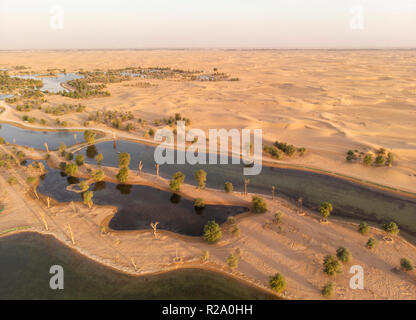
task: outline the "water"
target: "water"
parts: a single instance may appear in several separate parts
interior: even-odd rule
[[[79,79],[83,78],[84,76],[74,73],[67,73],[65,74],[61,73],[56,76],[41,76],[37,74],[31,75],[17,75],[13,77],[16,77],[26,79],[42,80],[43,84],[42,88],[39,90],[44,91],[46,91],[54,93],[58,93],[62,91],[67,92],[68,92],[68,90],[62,87],[61,84],[62,83],[72,80]]]
[[[22,233],[0,239],[0,299],[170,299],[181,299],[185,300],[200,299],[273,299],[273,296],[262,290],[254,288],[234,279],[212,272],[195,269],[178,270],[159,275],[145,276],[132,276],[126,275],[101,265],[81,255],[60,243],[51,236],[44,236],[34,233]],[[49,286],[50,277],[49,270],[52,265],[61,265],[64,270],[64,290],[51,290]]]
[[[159,221],[158,229],[168,230],[177,233],[193,236],[201,236],[206,223],[211,220],[221,223],[225,222],[228,216],[245,212],[249,210],[247,207],[216,205],[208,205],[201,209],[194,208],[193,201],[183,198],[178,195],[147,186],[137,185],[116,184],[107,182],[98,182],[89,187],[94,193],[93,200],[94,204],[118,206],[117,213],[110,222],[110,228],[117,230],[135,230],[150,229],[150,223]],[[79,183],[79,179],[66,176],[60,171],[49,167],[45,164],[48,173],[42,177],[37,191],[61,202],[82,201],[82,194],[66,190],[69,184]]]
[[[40,131],[24,129],[7,124],[3,123],[0,123],[0,137],[4,138],[7,142],[24,146],[32,147],[36,149],[45,149],[44,143],[47,143],[50,150],[58,149],[61,143],[64,142],[68,146],[70,146],[77,143],[74,137],[74,133],[76,135],[78,143],[84,142],[83,132],[63,131]]]
[[[276,188],[276,193],[295,201],[301,196],[305,206],[314,210],[318,209],[321,202],[328,201],[332,203],[334,207],[333,216],[356,219],[371,222],[377,225],[390,221],[395,221],[404,232],[406,236],[416,237],[416,199],[397,195],[331,176],[307,171],[263,166],[261,174],[256,176],[250,176],[250,182],[248,186],[248,191],[267,195],[271,195],[271,188],[273,184]],[[186,176],[185,182],[196,185],[194,174],[199,168],[207,171],[207,187],[222,189],[226,180],[232,182],[235,190],[242,191],[244,186],[243,165],[160,165],[160,176],[170,179],[176,171],[182,171]],[[118,166],[117,156],[119,152],[127,152],[131,154],[131,169],[138,170],[138,162],[142,161],[144,171],[155,173],[154,160],[154,147],[126,141],[118,141],[115,149],[112,142],[103,142],[79,152],[86,155],[86,162],[95,163],[94,155],[101,152],[104,156],[103,166]]]
[[[8,98],[12,98],[15,96],[12,94],[0,94],[0,100],[4,100]]]

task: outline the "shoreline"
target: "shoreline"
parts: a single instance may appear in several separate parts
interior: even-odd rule
[[[279,168],[284,168],[302,171],[306,171],[330,176],[341,179],[375,189],[401,196],[411,197],[416,199],[416,192],[402,189],[355,177],[349,176],[345,174],[321,168],[298,164],[293,164],[285,162],[271,161],[268,159],[263,161],[263,166]],[[65,129],[53,127],[42,128],[28,125],[13,121],[8,121],[0,120],[0,124],[3,123],[16,126],[23,129],[38,131],[48,131],[52,132],[56,131],[69,132],[81,132],[87,130],[98,131],[104,133],[102,140],[98,140],[93,144],[115,140],[111,137],[107,137],[108,133],[113,131],[106,132],[100,128],[94,128],[82,127],[76,128],[74,127]],[[116,137],[116,140],[124,140],[129,142],[142,144],[153,147],[158,145],[151,141],[145,139],[126,137]],[[74,152],[78,151],[91,145],[87,143],[78,143],[67,148]]]

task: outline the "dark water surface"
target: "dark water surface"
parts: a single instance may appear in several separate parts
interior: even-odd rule
[[[334,207],[333,215],[338,217],[358,219],[380,224],[389,221],[395,221],[408,236],[416,237],[416,198],[401,196],[328,175],[301,170],[263,166],[261,174],[256,176],[250,176],[249,192],[271,195],[271,188],[273,184],[276,188],[276,193],[295,201],[302,196],[304,205],[316,211],[322,201],[330,201]],[[232,182],[235,190],[242,191],[244,183],[243,166],[238,164],[232,164],[230,160],[228,165],[160,165],[160,175],[170,179],[176,171],[182,171],[186,176],[185,182],[196,185],[194,174],[198,169],[204,169],[207,173],[207,187],[222,189],[226,180]],[[94,157],[98,153],[102,153],[104,157],[103,165],[116,167],[118,163],[117,157],[119,152],[127,152],[131,154],[131,169],[138,170],[138,162],[142,161],[144,171],[155,173],[154,160],[154,147],[127,141],[117,141],[115,149],[113,142],[103,142],[80,151],[86,155],[86,162],[95,163]]]
[[[150,223],[156,221],[160,222],[157,228],[191,236],[202,236],[204,225],[211,220],[221,223],[225,222],[228,216],[234,215],[248,211],[247,207],[218,205],[208,205],[204,208],[200,209],[195,208],[192,201],[175,194],[157,189],[149,186],[137,185],[117,184],[106,182],[98,182],[89,187],[93,194],[93,203],[101,205],[110,205],[117,206],[118,210],[116,214],[110,222],[110,227],[116,230],[131,230],[150,229]],[[82,194],[66,190],[69,184],[79,183],[79,179],[67,176],[59,170],[51,168],[44,162],[48,173],[42,177],[38,189],[40,193],[51,197],[61,202],[82,201]]]
[[[187,269],[174,271],[159,275],[145,276],[130,276],[101,265],[81,255],[60,243],[51,236],[45,236],[34,233],[21,233],[0,239],[0,299],[181,299],[185,300],[198,299],[273,299],[273,296],[262,290],[254,288],[234,279],[212,272],[196,269]],[[64,270],[64,290],[50,290],[49,282],[52,275],[49,271],[52,265],[61,265]]]

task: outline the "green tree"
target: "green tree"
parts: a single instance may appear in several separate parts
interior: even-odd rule
[[[329,298],[333,296],[334,294],[334,286],[332,282],[330,282],[328,283],[322,287],[321,292],[324,297]]]
[[[175,173],[171,181],[170,182],[170,189],[175,192],[180,190],[182,182],[183,184],[185,177],[185,175],[181,172],[179,171]]]
[[[324,219],[326,220],[330,215],[333,210],[333,207],[331,203],[327,202],[323,202],[321,205],[319,210]]]
[[[363,222],[359,224],[358,229],[359,232],[364,235],[368,234],[369,230],[369,227],[367,223],[365,222]]]
[[[399,229],[396,223],[392,222],[390,222],[382,225],[382,229],[388,234],[393,236],[398,234],[399,233]]]
[[[386,164],[390,166],[392,166],[394,162],[394,154],[391,152],[389,152],[387,156],[387,159]]]
[[[85,158],[84,160],[84,155],[80,154],[78,154],[77,156],[76,154],[75,161],[78,166],[82,166],[84,164]]]
[[[117,175],[116,174],[116,178],[117,178],[119,182],[123,183],[127,181],[128,180],[129,172],[127,168],[126,167],[122,167],[119,171]]]
[[[402,258],[400,261],[400,263],[402,270],[406,271],[410,271],[413,270],[413,265],[411,261],[410,260],[406,258]]]
[[[224,184],[224,188],[225,192],[229,193],[233,191],[233,186],[231,182],[225,182]]]
[[[119,168],[123,168],[123,167],[127,168],[129,166],[130,162],[130,154],[126,152],[120,152],[118,156],[118,160]]]
[[[232,269],[234,269],[238,267],[239,263],[239,256],[235,254],[231,253],[227,258],[226,262],[228,266]]]
[[[74,163],[70,163],[66,165],[65,169],[65,173],[70,176],[72,176],[77,172],[78,166]]]
[[[376,244],[376,240],[374,238],[370,237],[367,242],[366,245],[367,248],[370,249],[374,249]]]
[[[201,198],[196,198],[194,202],[194,206],[198,208],[202,208],[205,207],[205,203],[203,199]]]
[[[103,154],[101,153],[99,153],[95,158],[98,166],[100,166],[103,160]]]
[[[66,147],[66,146],[64,142],[63,141],[60,145],[60,146],[58,150],[60,155],[63,156],[65,155]]]
[[[199,188],[204,189],[206,185],[206,180],[207,172],[203,170],[201,169],[195,172],[195,178],[198,184]]]
[[[105,177],[105,173],[101,170],[97,170],[95,171],[94,171],[93,175],[93,179],[96,181],[102,181]]]
[[[373,162],[373,156],[371,154],[367,154],[367,156],[366,154],[363,160],[363,164],[367,166],[371,165]]]
[[[342,272],[342,266],[338,259],[334,256],[332,255],[328,255],[324,258],[323,267],[324,267],[323,270],[326,274],[333,276]]]
[[[337,257],[341,262],[346,263],[350,262],[352,257],[351,253],[348,248],[343,247],[339,247],[336,252]]]
[[[92,200],[93,196],[93,192],[91,191],[87,191],[83,193],[83,200],[84,204],[85,204],[91,209],[93,205],[93,201]]]
[[[254,210],[254,212],[259,213],[263,213],[267,212],[267,204],[263,198],[257,196],[253,196],[252,198],[252,202]]]
[[[84,180],[80,182],[79,185],[80,188],[82,192],[84,192],[88,190],[89,188],[89,187],[88,183]]]
[[[277,291],[275,292],[280,293],[286,289],[286,281],[284,277],[284,276],[279,273],[274,274],[276,275],[270,276],[269,280],[269,284],[272,290]]]
[[[380,155],[375,158],[375,162],[378,166],[382,166],[385,165],[386,159],[384,156]]]
[[[84,138],[87,143],[91,144],[95,142],[96,133],[94,131],[90,130],[85,130],[84,133]]]
[[[174,180],[178,180],[181,183],[183,183],[185,179],[185,175],[181,172],[179,171],[175,173],[173,177]]]
[[[204,227],[204,234],[203,236],[204,240],[210,243],[215,243],[219,241],[222,237],[222,232],[220,227],[216,222],[212,220],[213,221],[208,221],[208,222]]]

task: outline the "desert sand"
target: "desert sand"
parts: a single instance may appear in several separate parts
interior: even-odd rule
[[[48,69],[57,68],[71,71],[119,68],[132,66],[153,67],[167,67],[211,72],[215,68],[241,80],[212,82],[161,80],[145,80],[156,85],[148,88],[126,86],[127,82],[109,84],[106,89],[112,93],[110,97],[77,100],[60,96],[47,96],[49,103],[81,103],[87,105],[87,113],[71,114],[60,117],[74,127],[79,127],[91,113],[106,110],[130,111],[138,118],[146,119],[149,123],[177,112],[192,119],[192,127],[207,130],[211,128],[262,128],[264,142],[284,141],[309,149],[305,156],[281,161],[334,171],[388,186],[410,191],[416,191],[416,132],[413,127],[416,122],[416,86],[414,82],[414,72],[410,66],[416,63],[416,52],[412,50],[333,51],[329,50],[256,50],[155,50],[147,51],[38,51],[0,52],[0,68],[11,68],[17,65],[25,65],[33,73],[44,72]],[[367,152],[380,147],[392,151],[397,158],[393,167],[366,167],[358,163],[347,163],[344,158],[349,149]],[[7,118],[21,121],[21,113],[11,112]],[[32,116],[55,120],[38,111],[34,111]],[[128,134],[143,138],[142,132]],[[140,80],[131,80],[132,85]]]

